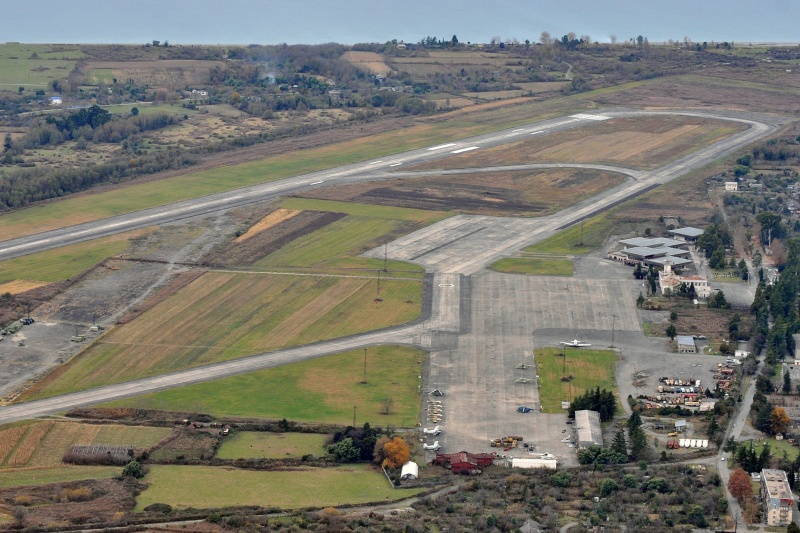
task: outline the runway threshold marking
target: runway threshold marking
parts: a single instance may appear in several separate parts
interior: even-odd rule
[[[611,119],[611,117],[605,115],[601,115],[585,114],[581,113],[579,114],[571,115],[571,118],[581,119],[585,120],[602,121]]]
[[[456,150],[455,150],[450,153],[457,154],[474,150],[481,148],[477,146],[473,146],[471,147],[463,148]]]
[[[447,143],[449,144],[445,144],[427,148],[428,151],[432,151],[446,148],[454,146],[456,146],[456,143]]]
[[[310,185],[315,185],[324,183],[324,180],[320,181],[318,181],[316,182],[310,183]]]

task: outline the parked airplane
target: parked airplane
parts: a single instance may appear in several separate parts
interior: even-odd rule
[[[574,347],[587,347],[592,345],[590,344],[581,342],[576,339],[570,342],[561,342],[560,344],[567,346]]]
[[[423,448],[426,450],[437,451],[442,448],[441,447],[438,442],[438,440],[431,444],[423,444]]]
[[[439,425],[438,425],[433,428],[429,430],[430,429],[424,428],[423,430],[424,434],[429,435],[440,435],[442,432]]]

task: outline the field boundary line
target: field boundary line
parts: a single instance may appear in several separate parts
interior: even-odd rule
[[[311,277],[342,278],[349,278],[374,280],[378,279],[385,280],[414,281],[424,283],[424,278],[410,277],[376,276],[359,275],[337,274],[315,273],[282,272],[272,271],[235,270],[224,269],[209,269],[208,272],[240,274],[287,275],[288,276]]]

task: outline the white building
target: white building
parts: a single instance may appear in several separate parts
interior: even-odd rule
[[[50,100],[50,105],[57,106],[58,106],[62,105],[63,101],[61,96],[51,96],[49,100]]]
[[[402,465],[400,480],[414,480],[418,478],[419,474],[419,469],[418,464],[412,461],[410,461]]]
[[[555,469],[557,468],[557,460],[554,458],[547,458],[543,457],[539,458],[523,458],[513,457],[510,464],[512,468],[523,468],[530,469],[534,468]]]
[[[732,181],[726,181],[725,184],[725,191],[731,191],[733,192],[738,191],[738,182]]]
[[[575,411],[575,425],[577,434],[578,448],[583,449],[593,446],[603,446],[602,430],[599,412],[586,410]]]
[[[673,262],[669,260],[664,262],[664,267],[663,271],[659,272],[659,288],[662,294],[667,294],[666,290],[675,295],[679,293],[681,284],[694,287],[695,293],[698,298],[707,298],[711,293],[711,289],[705,276],[695,275],[691,275],[683,276],[675,274],[672,270]]]

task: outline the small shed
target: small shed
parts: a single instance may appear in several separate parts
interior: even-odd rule
[[[402,466],[400,479],[405,480],[414,480],[418,478],[419,473],[419,469],[418,464],[412,461],[408,461]]]
[[[687,424],[685,419],[680,419],[682,420],[676,420],[674,424],[675,430],[679,432],[685,432],[687,428]]]
[[[682,335],[677,336],[678,350],[679,353],[696,353],[696,346],[694,340],[692,336]]]
[[[511,468],[523,468],[530,469],[534,468],[555,469],[557,468],[557,460],[554,458],[546,458],[542,457],[532,458],[521,458],[515,457],[511,459]]]

